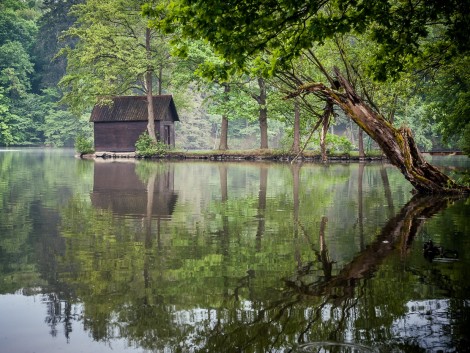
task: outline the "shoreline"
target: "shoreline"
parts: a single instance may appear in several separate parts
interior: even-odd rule
[[[131,159],[154,160],[194,160],[217,161],[262,161],[285,162],[292,162],[294,159],[300,162],[322,162],[320,154],[305,154],[301,155],[296,158],[296,154],[279,153],[268,151],[261,153],[252,152],[248,151],[244,152],[236,151],[215,151],[213,152],[170,152],[163,156],[159,156],[145,157],[139,156],[134,152],[98,152],[91,154],[76,155],[77,158],[88,159]],[[347,155],[332,155],[328,157],[327,163],[337,161],[342,162],[375,161],[389,161],[385,156],[367,156],[363,157]]]

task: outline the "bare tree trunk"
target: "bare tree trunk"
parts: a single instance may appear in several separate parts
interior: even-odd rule
[[[342,108],[345,113],[379,145],[392,164],[397,167],[419,193],[445,193],[470,192],[470,189],[457,184],[450,178],[428,163],[419,151],[413,138],[410,129],[403,127],[399,129],[394,128],[383,116],[376,112],[366,103],[362,100],[336,67],[335,73],[341,87],[345,91],[340,91],[329,88],[322,83],[313,83],[304,85],[287,97],[292,98],[306,92],[312,93],[324,99],[329,99]]]
[[[222,117],[220,135],[219,150],[228,150],[228,116],[224,114]],[[224,84],[224,93],[227,94],[230,92],[230,87],[228,84]]]
[[[359,126],[358,131],[358,141],[359,157],[361,158],[365,158],[364,145],[364,140],[363,131]]]
[[[161,95],[162,95],[162,91],[163,77],[163,66],[161,63],[159,67],[158,80],[158,94]]]
[[[258,78],[258,83],[260,91],[258,102],[259,106],[259,116],[260,134],[261,138],[260,145],[260,149],[268,149],[268,128],[267,117],[266,94],[266,84],[264,78]]]
[[[293,139],[292,152],[297,155],[300,151],[300,109],[299,104],[296,99],[294,107],[295,111],[294,116],[294,124]]]
[[[151,33],[148,27],[146,30],[146,48],[148,63],[147,70],[145,76],[145,82],[147,98],[148,121],[147,128],[148,133],[151,139],[156,142],[157,138],[155,131],[155,118],[153,100],[152,84],[153,68],[150,63],[151,57],[151,52],[150,43]]]

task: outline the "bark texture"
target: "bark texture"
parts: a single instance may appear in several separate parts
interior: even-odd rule
[[[153,84],[152,80],[153,74],[153,67],[149,64],[145,76],[145,82],[147,98],[148,121],[147,130],[150,137],[153,141],[157,142],[157,137],[155,131],[155,118],[153,100],[153,92],[152,88]],[[151,29],[147,28],[146,33],[146,46],[147,58],[150,63],[151,57],[151,50],[150,45],[151,35],[150,30]]]
[[[326,104],[322,118],[322,127],[321,129],[320,140],[321,156],[322,162],[327,162],[328,159],[327,154],[326,138],[328,131],[328,130],[330,123],[330,116],[332,115],[333,111],[333,104],[331,100],[327,100]]]
[[[251,95],[257,102],[259,106],[259,117],[260,135],[261,139],[260,144],[260,149],[268,149],[268,131],[266,97],[267,99],[266,84],[264,79],[260,77],[258,80],[259,91],[259,95]]]
[[[298,96],[307,93],[312,93],[326,100],[330,100],[337,105],[364,131],[374,140],[378,143],[384,153],[392,164],[397,167],[419,193],[446,193],[469,192],[470,189],[459,185],[426,161],[418,149],[409,128],[403,127],[398,129],[394,127],[381,115],[375,111],[360,97],[338,69],[334,69],[340,88],[336,90],[326,86],[322,83],[311,83],[300,86],[298,90],[290,94],[289,98]]]

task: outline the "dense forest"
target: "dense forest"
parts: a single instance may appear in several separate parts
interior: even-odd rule
[[[297,152],[309,142],[307,148],[333,152],[363,151],[373,148],[371,141],[348,115],[333,105],[334,99],[325,96],[331,90],[341,90],[334,72],[340,72],[360,99],[395,127],[406,127],[412,131],[414,139],[421,150],[457,148],[470,152],[470,127],[469,100],[470,68],[468,55],[469,1],[305,1],[256,1],[230,2],[175,0],[171,1],[117,0],[4,0],[0,3],[0,146],[72,146],[77,136],[92,137],[89,116],[92,106],[115,95],[173,94],[182,120],[177,127],[177,148],[206,149],[280,148]],[[308,84],[323,82],[327,90],[310,95]]]

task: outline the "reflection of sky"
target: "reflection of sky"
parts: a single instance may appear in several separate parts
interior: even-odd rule
[[[0,295],[0,352],[51,353],[68,352],[143,352],[143,350],[131,347],[126,339],[112,338],[107,342],[96,342],[83,327],[83,323],[81,317],[83,309],[82,304],[74,305],[71,311],[75,318],[71,321],[72,329],[68,340],[65,336],[64,328],[65,322],[59,321],[54,327],[54,335],[50,324],[46,322],[50,315],[48,311],[48,298],[44,295],[25,296],[18,294]],[[449,298],[432,300],[410,301],[406,303],[407,314],[393,321],[391,328],[391,343],[395,344],[399,342],[415,344],[428,352],[446,351],[454,346],[449,333],[452,329],[453,323]],[[173,306],[174,314],[173,319],[175,325],[182,327],[187,326],[213,331],[218,324],[225,323],[225,313],[212,309],[197,308],[190,310],[176,310]],[[200,330],[188,330],[188,335],[182,343],[185,347],[202,348],[204,342],[199,335]],[[240,320],[249,320],[251,316],[255,317],[253,305],[250,301],[242,300],[237,311]],[[326,322],[339,319],[341,315],[337,308],[327,304],[321,311],[321,321]],[[353,342],[355,330],[353,320],[348,320],[347,326],[344,331],[344,338],[346,342]],[[306,318],[310,318],[316,308],[307,308],[304,313]],[[118,337],[119,333],[114,331],[111,336]],[[470,301],[466,301],[463,306],[470,306]],[[279,352],[284,351],[281,346]]]
[[[127,341],[123,339],[114,339],[109,342],[96,342],[83,328],[83,323],[79,321],[72,321],[72,331],[69,335],[69,340],[65,337],[64,322],[58,322],[55,327],[56,334],[51,335],[51,327],[45,322],[48,315],[47,297],[43,295],[26,296],[9,294],[10,295],[0,295],[0,351],[7,353],[19,352],[30,353],[58,353],[91,352],[95,353],[108,352],[143,352],[142,349],[128,347]],[[81,305],[77,305],[72,308],[72,313],[82,311]]]
[[[447,348],[453,346],[449,332],[451,329],[452,321],[448,299],[437,299],[433,300],[410,301],[406,304],[407,312],[404,316],[394,321],[391,330],[396,340],[415,343],[428,352],[432,352],[447,351]]]

